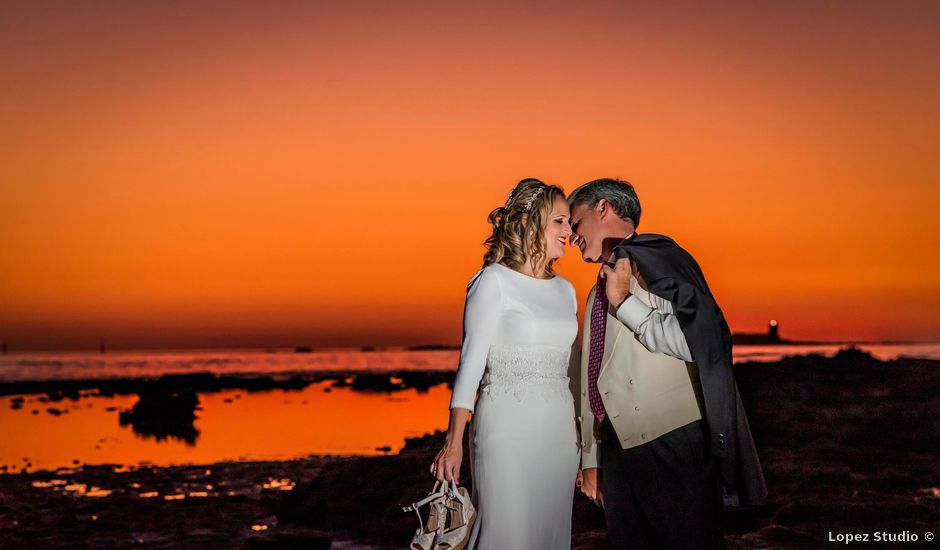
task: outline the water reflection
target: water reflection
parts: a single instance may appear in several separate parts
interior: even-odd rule
[[[113,482],[113,488],[106,488],[91,484],[57,478],[31,481],[31,486],[38,489],[46,489],[53,492],[77,497],[96,498],[106,497],[113,494],[136,497],[142,499],[160,499],[168,501],[176,501],[194,498],[204,498],[241,495],[256,498],[262,491],[292,491],[297,484],[294,480],[284,477],[276,478],[267,476],[266,480],[258,484],[247,484],[243,482],[230,486],[229,482],[224,480],[219,481],[217,486],[211,483],[205,483],[205,479],[194,481],[174,480],[161,484],[158,480],[154,480],[164,492],[152,487],[142,489],[140,484],[135,482],[126,485],[120,482],[120,478],[107,478],[105,482]],[[205,476],[211,476],[211,470],[205,470]]]
[[[119,422],[119,411],[131,409],[139,399],[136,395],[103,396],[86,394],[76,401],[64,401],[57,406],[68,413],[52,414],[44,406],[45,395],[0,397],[0,473],[71,468],[87,464],[148,465],[162,466],[205,463],[233,460],[282,460],[315,455],[375,455],[400,451],[406,438],[446,428],[450,391],[444,383],[434,386],[425,392],[410,389],[389,393],[358,392],[326,381],[312,384],[301,390],[274,390],[262,392],[235,390],[199,394],[199,408],[193,425],[199,434],[192,445],[174,437],[161,440],[139,434]]]
[[[32,487],[37,488],[48,488],[53,490],[72,494],[76,496],[80,496],[93,498],[109,496],[113,491],[93,485],[89,487],[86,483],[70,483],[63,479],[52,479],[47,481],[37,480],[31,483]]]

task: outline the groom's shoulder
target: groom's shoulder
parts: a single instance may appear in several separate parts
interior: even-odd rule
[[[637,233],[633,239],[629,240],[636,244],[655,245],[667,245],[678,246],[678,244],[674,238],[665,234],[655,233]]]
[[[648,233],[639,234],[632,240],[634,244],[658,254],[679,254],[691,256],[690,252],[677,242],[676,238],[662,234]]]

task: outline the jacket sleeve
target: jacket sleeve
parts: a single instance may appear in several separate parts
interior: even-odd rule
[[[573,399],[574,404],[573,409],[573,415],[576,421],[576,426],[580,435],[580,425],[578,423],[580,419],[580,402],[581,380],[580,374],[581,352],[581,343],[576,334],[575,338],[573,339],[569,356],[568,371],[569,386]],[[569,283],[574,319],[577,324],[577,299],[576,292],[573,286]],[[579,437],[579,447],[580,445],[580,436]]]
[[[494,339],[502,306],[502,295],[498,273],[494,270],[485,268],[476,273],[468,285],[464,310],[462,343],[457,373],[449,408],[461,407],[467,409],[472,413],[474,409],[476,394],[485,369],[489,348]]]

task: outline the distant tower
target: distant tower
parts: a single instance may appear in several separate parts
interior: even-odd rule
[[[100,353],[105,353],[105,342],[102,340],[101,339],[99,350],[100,348]]]
[[[2,344],[2,354],[5,355],[7,354],[7,345],[6,341],[3,341]]]
[[[771,320],[769,324],[768,334],[770,338],[775,339],[779,339],[778,330],[778,326],[776,320]]]

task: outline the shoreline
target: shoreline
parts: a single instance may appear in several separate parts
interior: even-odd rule
[[[429,349],[390,350],[394,353],[431,353],[407,368],[390,361],[390,367],[358,366],[344,368],[333,365],[323,368],[303,363],[281,368],[211,368],[212,364],[245,363],[239,357],[215,357],[205,360],[178,359],[184,364],[195,362],[200,365],[196,368],[156,369],[149,372],[143,369],[131,375],[120,373],[125,362],[108,363],[106,359],[96,365],[80,367],[70,364],[86,360],[67,361],[64,369],[62,362],[42,356],[29,360],[13,369],[14,362],[0,363],[8,371],[0,371],[0,396],[74,391],[101,388],[104,392],[135,393],[136,387],[165,378],[208,377],[216,380],[194,380],[205,391],[214,391],[216,387],[239,389],[272,389],[300,382],[312,383],[324,380],[375,375],[434,376],[445,381],[456,369],[453,354],[460,349],[445,350]],[[750,345],[735,344],[735,365],[775,363],[792,357],[821,355],[830,357],[839,351],[859,349],[884,361],[903,359],[940,360],[940,342],[838,342],[800,343],[788,342],[787,344],[771,345],[758,344]],[[287,359],[310,357],[305,353],[276,353]],[[224,354],[233,350],[207,350],[195,350],[194,353]],[[146,362],[146,358],[139,358],[128,371],[133,372]],[[372,354],[358,349],[350,349],[350,355],[367,356]],[[446,361],[437,359],[440,351],[451,354]],[[918,351],[902,349],[908,346],[928,346]],[[315,353],[331,355],[336,351]],[[897,348],[890,351],[882,347]],[[272,355],[258,352],[262,356]]]
[[[414,512],[403,513],[400,508],[426,494],[433,482],[426,469],[443,442],[443,432],[408,439],[400,454],[381,456],[322,456],[280,461],[220,462],[209,464],[126,469],[93,465],[71,470],[0,474],[0,538],[15,546],[30,546],[111,548],[144,544],[158,549],[218,545],[229,547],[267,548],[293,544],[329,548],[363,547],[386,548],[406,546],[417,524]],[[935,466],[940,456],[940,395],[940,361],[909,359],[880,361],[860,351],[847,350],[831,358],[815,355],[794,356],[775,363],[755,362],[735,365],[735,372],[770,492],[768,505],[756,510],[722,514],[728,548],[813,548],[827,544],[826,533],[931,531],[940,519],[940,475]],[[572,548],[580,550],[604,548],[606,532],[601,511],[575,490]],[[461,477],[471,490],[469,463],[465,455]]]
[[[240,389],[252,392],[279,389],[302,389],[314,383],[333,381],[335,387],[351,387],[356,391],[399,391],[409,389],[421,389],[447,382],[451,387],[455,371],[423,370],[375,370],[366,371],[347,371],[335,370],[313,371],[291,371],[274,374],[245,373],[217,374],[207,371],[168,374],[152,377],[85,378],[12,381],[0,381],[0,397],[13,396],[46,395],[50,401],[60,401],[67,398],[75,400],[88,395],[99,395],[138,394],[153,388],[160,388],[176,391],[190,390],[199,393],[209,393],[233,389]],[[395,383],[390,378],[402,380]]]
[[[136,354],[140,353],[169,354],[208,353],[229,352],[285,355],[319,353],[397,352],[402,351],[459,351],[461,346],[457,344],[421,344],[415,345],[347,346],[310,346],[306,345],[265,347],[261,346],[196,347],[189,348],[179,347],[126,348],[122,347],[108,347],[104,353],[99,347],[75,348],[19,348],[9,349],[0,356],[47,354],[84,354],[99,355],[111,353],[118,354]],[[797,340],[781,338],[781,343],[797,345],[844,346],[878,345],[927,345],[940,344],[940,339],[892,340]],[[732,336],[766,335],[766,333],[736,332]],[[734,346],[757,346],[764,345],[744,342]]]
[[[152,376],[55,378],[45,379],[0,380],[0,397],[41,395],[45,394],[50,401],[59,401],[66,398],[77,399],[89,395],[102,395],[137,394],[154,387],[167,388],[175,391],[191,390],[201,394],[236,389],[253,392],[277,389],[302,389],[312,384],[333,380],[335,387],[350,387],[356,391],[370,391],[389,392],[411,389],[423,390],[443,382],[453,388],[454,369],[325,369],[321,370],[289,370],[274,372],[245,371],[220,373],[204,370],[160,374]],[[784,356],[776,360],[754,360],[754,356],[746,356],[748,360],[734,363],[736,373],[742,368],[754,367],[761,368],[795,360],[832,360],[830,356],[814,352]],[[884,360],[873,358],[881,363],[932,362],[940,366],[940,359],[902,355],[896,358]],[[857,349],[854,344],[831,344],[842,346],[834,353],[857,352],[870,356],[869,352]],[[762,345],[736,347],[765,348]]]

